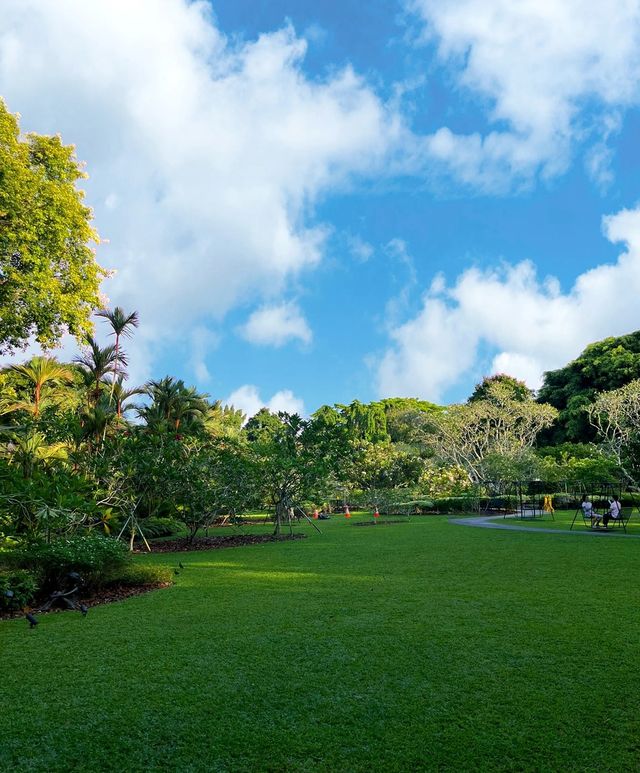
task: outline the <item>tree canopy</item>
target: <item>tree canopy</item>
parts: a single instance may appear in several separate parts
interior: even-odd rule
[[[587,409],[594,401],[599,393],[619,388],[640,377],[640,330],[620,337],[610,337],[591,344],[575,359],[562,368],[545,373],[543,385],[538,394],[538,402],[547,403],[559,410],[559,416],[552,429],[543,435],[544,441],[556,443],[567,442],[590,442],[596,437],[595,428],[590,424]]]
[[[100,304],[99,285],[106,272],[97,264],[91,244],[98,243],[98,235],[91,225],[92,211],[83,203],[84,193],[75,186],[86,175],[75,156],[74,148],[62,144],[61,138],[31,134],[21,137],[17,119],[0,99],[0,353],[10,352],[25,345],[32,335],[43,346],[52,346],[66,330],[75,335],[87,334],[91,329],[90,315]]]

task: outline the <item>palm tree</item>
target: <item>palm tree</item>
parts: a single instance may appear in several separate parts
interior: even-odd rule
[[[168,376],[158,381],[150,381],[145,385],[144,392],[152,398],[152,404],[138,409],[139,416],[145,420],[148,426],[158,426],[162,420],[175,431],[179,430],[182,422],[191,423],[203,422],[208,410],[207,395],[199,394],[194,387],[187,388],[182,381]]]
[[[5,411],[23,410],[32,414],[36,420],[46,402],[47,395],[43,393],[43,387],[48,384],[52,386],[58,386],[61,382],[68,383],[73,382],[73,371],[68,367],[61,364],[54,358],[36,356],[23,365],[10,365],[8,369],[22,376],[27,379],[32,390],[29,400],[18,401],[6,406]]]
[[[130,338],[133,333],[133,328],[139,327],[139,317],[136,310],[127,315],[121,307],[117,306],[113,311],[106,309],[97,312],[97,316],[105,318],[111,325],[115,341],[114,345],[116,357],[113,364],[111,398],[112,400],[118,373],[118,369],[120,349],[120,337]]]
[[[97,405],[100,398],[102,381],[111,370],[119,365],[126,366],[127,362],[123,352],[117,352],[114,345],[101,348],[91,335],[87,335],[85,340],[89,350],[73,359],[79,366],[87,383],[90,387],[89,395],[93,404]]]
[[[241,410],[228,405],[223,405],[219,399],[208,405],[207,412],[203,419],[203,425],[208,434],[215,437],[237,437],[240,433],[242,427],[246,420],[246,416]]]
[[[138,387],[130,389],[126,389],[124,386],[124,381],[122,377],[119,377],[112,385],[112,396],[115,401],[116,413],[116,418],[121,419],[124,413],[135,408],[134,404],[126,404],[126,401],[135,395],[144,394],[144,388]]]
[[[107,399],[106,395],[101,395],[100,399],[94,404],[88,406],[80,412],[80,441],[87,441],[89,449],[97,449],[104,439],[108,425],[114,420],[115,414],[111,402]]]
[[[14,434],[8,450],[11,461],[18,464],[22,470],[22,474],[25,479],[31,478],[36,467],[40,464],[45,467],[55,462],[67,460],[67,445],[62,442],[49,444],[42,433],[31,431],[24,438]]]

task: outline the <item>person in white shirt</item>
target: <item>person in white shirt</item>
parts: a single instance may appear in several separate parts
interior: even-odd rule
[[[597,528],[602,520],[602,516],[594,511],[592,503],[586,494],[582,498],[581,507],[583,511],[585,519],[590,518],[591,528]]]
[[[620,517],[622,506],[617,495],[614,495],[612,501],[610,501],[610,506],[609,513],[605,514],[603,518],[603,524],[606,529],[608,524],[611,519],[618,520]]]

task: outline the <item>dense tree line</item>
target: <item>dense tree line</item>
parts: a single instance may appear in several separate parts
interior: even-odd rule
[[[170,375],[139,385],[129,385],[126,343],[140,323],[136,312],[102,308],[97,288],[105,272],[96,264],[92,245],[99,240],[77,184],[85,174],[72,149],[57,137],[21,136],[18,121],[0,101],[0,352],[14,351],[32,338],[49,347],[67,329],[83,341],[82,353],[70,364],[46,355],[0,371],[0,541],[44,539],[70,533],[115,532],[128,524],[131,540],[142,522],[149,531],[181,525],[191,537],[222,515],[233,517],[255,508],[271,511],[278,533],[294,511],[354,502],[370,507],[414,500],[425,501],[488,490],[498,481],[525,479],[585,482],[623,478],[634,486],[640,474],[640,332],[591,344],[578,358],[559,370],[548,372],[537,396],[516,378],[501,374],[483,379],[464,404],[441,406],[410,397],[322,406],[309,418],[263,410],[249,418]],[[91,320],[93,311],[109,326],[110,342],[104,347],[94,335]]]

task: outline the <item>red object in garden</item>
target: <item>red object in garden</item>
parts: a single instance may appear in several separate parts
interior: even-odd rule
[[[377,506],[376,508],[373,517],[376,518],[380,517],[379,516],[379,512]]]
[[[313,518],[316,519],[318,519],[319,515],[318,511],[319,510],[315,509],[313,514]]]
[[[345,518],[350,518],[351,516],[348,506],[345,506]]]

